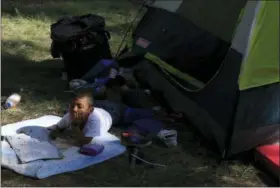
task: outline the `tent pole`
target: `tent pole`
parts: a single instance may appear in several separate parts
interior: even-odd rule
[[[217,164],[220,165],[224,164],[228,167],[227,168],[230,175],[231,171],[228,165],[228,163],[225,163],[228,158],[228,154],[230,150],[230,145],[232,138],[234,128],[234,124],[236,115],[235,115],[237,111],[238,103],[240,96],[240,92],[238,89],[235,102],[234,107],[234,111],[231,120],[231,124],[228,130],[227,135],[225,141],[225,149],[224,149],[221,157],[217,159]]]
[[[236,99],[235,101],[233,114],[230,123],[231,121],[231,124],[228,130],[225,142],[225,148],[222,155],[222,160],[226,160],[228,156],[229,152],[231,148],[231,142],[233,134],[235,122],[236,115],[238,104],[238,102],[240,97],[240,93],[239,88],[236,95]]]
[[[122,47],[125,42],[126,39],[130,31],[133,26],[134,23],[144,8],[145,6],[145,2],[144,2],[139,9],[136,14],[134,18],[130,23],[121,42],[119,46],[115,55],[115,56],[114,60],[115,58],[116,60],[119,55]]]

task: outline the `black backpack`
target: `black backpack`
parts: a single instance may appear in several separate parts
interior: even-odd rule
[[[51,50],[51,54],[53,58],[57,58],[62,57],[66,71],[67,71],[69,81],[73,79],[80,78],[86,74],[100,59],[111,59],[112,57],[108,41],[110,38],[110,33],[105,30],[105,21],[103,17],[96,15],[90,14],[85,15],[68,17],[62,19],[51,25],[51,37],[52,41]]]

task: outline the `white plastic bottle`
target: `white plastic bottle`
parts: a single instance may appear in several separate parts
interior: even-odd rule
[[[21,99],[21,96],[19,94],[15,93],[11,95],[7,98],[7,99],[5,103],[5,107],[6,109],[11,108],[13,108],[17,106]]]

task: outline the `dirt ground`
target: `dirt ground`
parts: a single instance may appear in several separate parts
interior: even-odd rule
[[[65,15],[77,15],[91,12],[105,17],[108,30],[113,34],[110,42],[113,52],[116,51],[126,28],[135,15],[137,7],[127,0],[117,1],[93,1],[81,0],[77,1],[71,0],[65,1],[55,0],[41,1],[37,0],[19,1],[14,0],[2,3],[2,42],[1,61],[2,75],[1,96],[6,96],[14,92],[19,92],[23,99],[17,109],[1,111],[1,125],[46,115],[62,115],[68,100],[68,96],[64,91],[66,83],[60,79],[61,61],[52,59],[49,52],[50,43],[49,30],[50,24],[55,22],[59,18]],[[145,156],[158,163],[167,165],[166,169],[137,166],[136,170],[128,169],[128,158],[126,154],[96,165],[77,171],[58,175],[41,180],[37,180],[19,175],[6,169],[1,168],[1,186],[47,186],[162,186],[261,186],[265,185],[259,177],[259,172],[252,165],[234,161],[218,165],[216,154],[206,147],[194,133],[188,124],[175,128],[179,131],[178,146],[174,148],[168,148],[155,144],[144,150]],[[112,132],[118,136],[119,130],[113,127]]]

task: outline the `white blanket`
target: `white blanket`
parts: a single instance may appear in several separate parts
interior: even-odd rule
[[[51,143],[51,141],[44,141],[40,139],[34,138],[28,135],[24,134],[16,134],[18,135],[7,136],[6,139],[10,146],[15,152],[20,161],[20,163],[26,163],[42,159],[62,159],[63,157],[62,153],[58,151],[58,147],[54,144]],[[47,137],[50,133],[46,131],[46,132]],[[39,128],[46,129],[42,127],[41,127]],[[33,128],[35,127],[30,127]]]
[[[1,149],[1,154],[2,160],[1,165],[6,168],[10,169],[20,174],[40,179],[42,179],[53,175],[82,169],[91,165],[96,164],[117,156],[125,152],[125,147],[120,144],[120,140],[115,136],[109,133],[104,134],[97,139],[103,144],[105,148],[102,153],[96,156],[87,156],[83,155],[78,152],[79,148],[77,147],[71,147],[61,151],[64,156],[64,159],[54,160],[38,160],[27,163],[21,164],[14,150],[12,149],[7,141],[1,141],[2,146]],[[48,127],[58,122],[62,118],[55,116],[43,116],[41,118],[23,121],[17,123],[6,125],[1,127],[1,132],[2,136],[16,135],[18,130],[24,127],[33,126]]]

